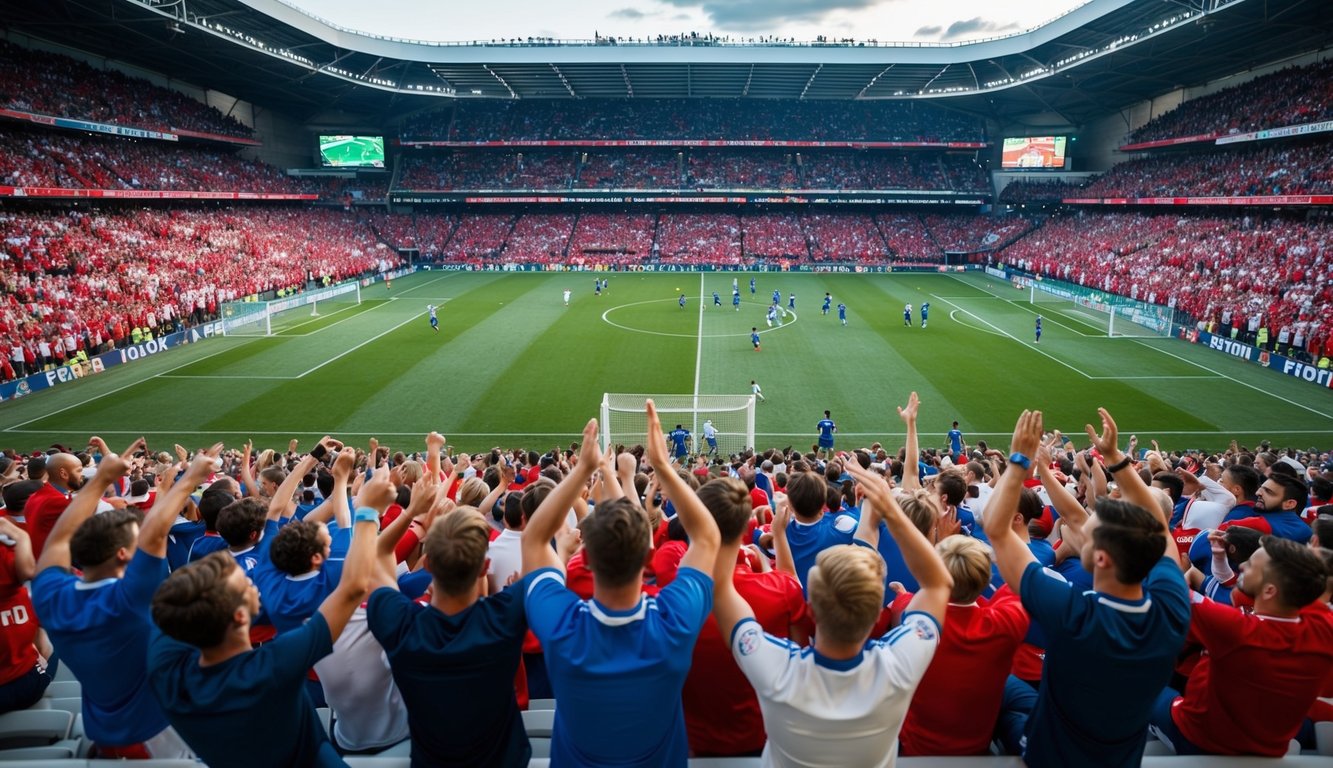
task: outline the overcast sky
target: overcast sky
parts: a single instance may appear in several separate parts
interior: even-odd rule
[[[461,41],[511,37],[543,36],[564,39],[589,39],[595,34],[638,37],[691,32],[747,37],[767,35],[811,41],[818,36],[887,41],[959,41],[1011,34],[1040,24],[1083,4],[1086,0],[1032,0],[1001,2],[980,0],[583,0],[577,3],[547,0],[377,0],[284,0],[344,27],[377,34],[421,40]]]

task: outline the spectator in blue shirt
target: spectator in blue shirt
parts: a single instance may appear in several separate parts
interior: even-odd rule
[[[260,609],[260,594],[233,558],[218,552],[173,573],[153,597],[152,614],[157,627],[148,650],[148,681],[169,720],[197,755],[211,767],[345,766],[334,750],[304,689],[308,669],[329,654],[358,605],[365,599],[374,566],[378,519],[396,496],[387,467],[381,467],[357,495],[353,540],[339,584],[305,625],[255,649],[250,642],[250,622]],[[243,734],[246,743],[262,745],[262,749],[243,749],[237,740]]]
[[[95,743],[95,755],[105,758],[188,758],[191,752],[170,725],[164,711],[150,693],[145,665],[151,630],[149,611],[153,592],[167,575],[166,551],[168,531],[192,490],[212,472],[214,459],[223,446],[218,443],[211,452],[201,452],[170,490],[160,486],[155,504],[140,525],[134,513],[122,508],[95,515],[102,494],[130,471],[126,459],[106,453],[95,475],[75,496],[56,523],[37,565],[38,573],[32,588],[34,608],[58,656],[82,682],[82,713],[86,736]],[[75,562],[82,570],[82,579],[70,572]],[[163,478],[164,484],[176,475],[174,471]],[[123,454],[132,456],[138,443]]]
[[[565,588],[564,568],[551,543],[573,503],[602,462],[595,419],[585,427],[580,457],[572,472],[542,502],[523,533],[522,550],[528,620],[545,651],[547,668],[558,700],[551,749],[553,764],[592,766],[629,765],[685,767],[689,756],[680,697],[696,638],[711,609],[713,584],[710,574],[721,541],[716,522],[671,465],[654,403],[648,400],[647,456],[664,496],[672,502],[691,542],[674,580],[653,598],[642,594],[642,569],[651,545],[651,527],[644,509],[625,494],[608,464],[602,475],[602,495],[581,526],[584,549],[594,580],[594,597],[585,602]]]
[[[1122,491],[1124,501],[1101,499],[1093,516],[1076,509],[1060,510],[1066,541],[1081,541],[1080,558],[1093,575],[1093,590],[1076,590],[1062,577],[1042,567],[1011,525],[1012,516],[1043,434],[1041,413],[1024,411],[1015,427],[1009,464],[988,505],[985,530],[992,543],[1001,574],[1047,638],[1041,687],[1035,694],[1028,684],[1011,677],[1004,698],[1009,713],[1026,711],[1024,761],[1033,768],[1078,765],[1137,767],[1141,762],[1152,704],[1170,679],[1189,626],[1189,596],[1167,528],[1168,515],[1117,444],[1117,426],[1106,409],[1099,409],[1103,424],[1100,435],[1089,425],[1086,430]]]

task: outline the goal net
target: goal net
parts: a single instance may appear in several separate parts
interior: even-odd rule
[[[1174,335],[1176,310],[1165,306],[1149,303],[1067,282],[1043,278],[1029,281],[1030,301],[1040,311],[1080,323],[1112,337],[1161,337]]]
[[[716,430],[717,454],[724,457],[755,447],[755,398],[751,395],[644,395],[605,393],[601,407],[600,433],[603,450],[619,443],[628,446],[644,443],[647,423],[645,400],[654,399],[664,433],[670,433],[678,424],[691,433],[690,454],[709,453],[710,447],[706,439],[706,421]]]
[[[224,335],[248,335],[265,336],[307,321],[312,316],[326,316],[348,309],[361,303],[360,285],[358,281],[349,281],[337,285],[303,292],[295,295],[268,301],[241,301],[224,303],[220,309]]]

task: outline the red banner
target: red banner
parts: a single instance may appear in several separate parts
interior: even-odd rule
[[[643,139],[639,140],[534,140],[462,142],[454,141],[422,141],[400,140],[397,145],[408,147],[496,148],[515,147],[716,147],[833,148],[872,149],[887,148],[909,148],[984,149],[990,145],[985,142],[886,142],[864,141],[793,141],[771,140],[669,140]]]
[[[0,197],[27,198],[85,198],[108,199],[167,199],[301,201],[319,199],[317,194],[288,194],[241,192],[142,190],[122,190],[0,186]]]
[[[1267,196],[1170,197],[1120,198],[1066,198],[1061,201],[1067,204],[1105,205],[1170,205],[1174,206],[1193,205],[1226,205],[1235,206],[1258,205],[1293,205],[1298,206],[1333,205],[1333,195],[1271,195]]]
[[[1172,138],[1126,145],[1119,147],[1117,151],[1126,152],[1137,151],[1172,146],[1195,143],[1213,142],[1221,134],[1214,133]]]
[[[172,131],[181,136],[234,144],[250,146],[261,146],[262,142],[257,139],[183,129],[173,127]]]

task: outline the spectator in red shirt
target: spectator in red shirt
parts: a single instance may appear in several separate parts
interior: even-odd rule
[[[31,541],[34,557],[40,558],[46,540],[58,519],[68,505],[70,495],[85,483],[81,473],[82,463],[70,453],[55,453],[46,459],[47,482],[29,497],[23,511]]]
[[[28,708],[39,701],[52,679],[54,669],[47,668],[35,645],[39,629],[28,591],[24,584],[36,575],[36,559],[33,554],[29,535],[9,518],[0,517],[0,547],[0,613],[8,618],[0,624],[0,648],[4,649],[0,662],[0,714]]]
[[[940,645],[913,699],[900,735],[902,756],[928,755],[987,755],[1011,660],[1027,632],[1030,620],[1017,596],[1005,589],[988,602],[978,602],[982,593],[990,584],[992,559],[989,547],[977,539],[962,535],[950,535],[935,546],[954,580]],[[910,595],[901,595],[895,601],[910,599]]]

